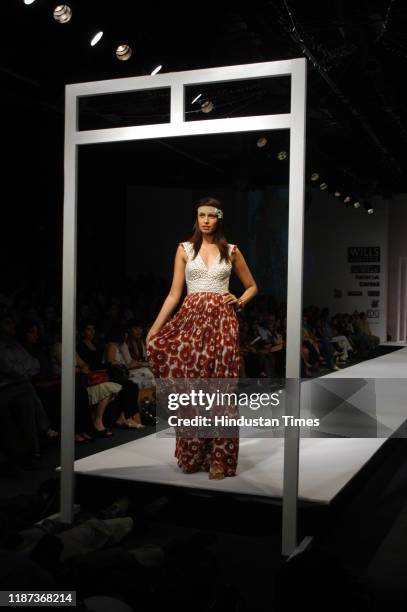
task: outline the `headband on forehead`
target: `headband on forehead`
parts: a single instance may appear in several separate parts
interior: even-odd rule
[[[208,205],[203,205],[198,208],[202,208],[203,206],[207,206],[210,208],[212,208],[213,212],[216,214],[219,219],[223,218],[223,211],[220,209],[216,207]]]

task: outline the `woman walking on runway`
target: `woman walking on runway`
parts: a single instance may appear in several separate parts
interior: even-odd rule
[[[237,378],[239,374],[240,359],[239,346],[239,328],[235,308],[241,308],[258,293],[257,285],[240,250],[236,246],[227,242],[223,232],[223,211],[220,202],[212,197],[199,199],[193,236],[187,241],[179,244],[176,252],[172,285],[163,305],[146,338],[148,361],[155,377],[160,378]],[[175,453],[179,467],[186,473],[196,472],[203,469],[209,472],[209,479],[219,479],[236,474],[239,443],[239,436],[207,438],[195,437],[187,438],[177,435]],[[229,291],[229,281],[232,267],[246,289],[239,299]],[[187,294],[179,310],[171,317],[181,297],[185,281],[187,285]]]

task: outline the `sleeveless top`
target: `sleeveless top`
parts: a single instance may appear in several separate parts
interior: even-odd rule
[[[205,292],[224,293],[229,291],[229,280],[232,268],[232,263],[224,261],[220,262],[220,252],[215,258],[208,269],[199,253],[193,260],[194,254],[194,250],[191,242],[182,242],[181,244],[186,252],[187,256],[187,262],[185,268],[185,276],[187,287],[187,294],[201,292]],[[236,245],[228,244],[228,251],[230,256],[236,249]]]

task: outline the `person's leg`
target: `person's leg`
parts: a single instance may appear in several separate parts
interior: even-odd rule
[[[39,427],[47,429],[49,429],[49,422],[42,405],[37,395],[33,386],[28,383],[21,383],[19,391],[13,402],[19,415],[19,426],[25,440],[27,449],[29,453],[37,454],[40,452],[39,435]]]
[[[330,342],[324,338],[321,338],[319,342],[320,350],[321,353],[325,360],[329,369],[338,369],[336,365],[334,360],[333,353],[334,352],[332,346]]]
[[[94,427],[91,415],[91,407],[89,401],[89,397],[85,386],[76,386],[75,391],[75,442],[84,442],[93,439],[91,434],[93,433]]]
[[[37,393],[36,392],[33,386],[33,393],[36,399],[35,405],[36,409],[35,413],[36,417],[37,429],[40,435],[46,435],[50,430],[51,432],[51,427],[49,419],[44,407]]]
[[[97,403],[94,408],[93,415],[93,422],[94,426],[97,431],[104,431],[105,427],[103,420],[104,415],[107,407],[111,398],[107,397]]]
[[[131,381],[124,384],[120,393],[120,398],[122,413],[124,424],[130,428],[140,428],[144,427],[141,422],[138,403],[139,390],[138,385]]]

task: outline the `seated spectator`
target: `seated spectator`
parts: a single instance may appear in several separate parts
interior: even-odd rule
[[[91,371],[96,371],[104,368],[103,361],[103,348],[100,343],[95,340],[96,334],[95,324],[89,320],[83,320],[78,327],[80,338],[77,348],[77,352],[80,357],[87,365]]]
[[[104,362],[108,368],[110,380],[117,382],[122,385],[122,389],[118,395],[116,404],[119,406],[119,415],[115,422],[117,426],[125,428],[140,428],[145,427],[141,422],[138,401],[138,385],[129,379],[128,370],[125,359],[121,350],[122,345],[126,342],[127,334],[122,326],[114,326],[107,335],[107,342],[104,354]]]
[[[47,379],[53,375],[52,365],[49,357],[44,349],[40,345],[40,331],[36,322],[25,320],[20,324],[18,332],[18,337],[21,344],[27,351],[29,353],[39,361],[40,365],[40,371],[37,379]]]
[[[103,419],[106,409],[110,403],[118,396],[122,389],[122,385],[109,381],[91,385],[87,382],[87,376],[91,371],[87,363],[82,360],[78,353],[76,353],[76,371],[84,376],[83,386],[85,387],[88,394],[89,403],[92,409],[92,419],[94,430],[94,434],[98,437],[111,437],[113,434],[109,429],[105,427]],[[83,441],[79,438],[89,439],[86,429],[81,428],[81,431],[77,431],[76,438],[77,443]]]
[[[121,390],[121,386],[115,383],[107,382],[89,386],[87,376],[91,370],[86,362],[83,361],[78,353],[76,355],[76,375],[75,418],[75,441],[79,444],[92,440],[93,436],[100,437],[110,437],[114,434],[109,429],[105,427],[103,420],[108,404],[113,401],[115,397]],[[62,351],[61,332],[59,331],[55,337],[55,341],[51,349],[51,356],[54,367],[54,374],[61,376],[62,368]]]
[[[368,324],[365,313],[359,313],[355,310],[351,320],[354,331],[354,333],[351,337],[351,341],[356,347],[361,358],[364,359],[368,359],[380,341],[378,337],[373,335]]]
[[[318,308],[311,317],[307,316],[306,330],[310,336],[318,344],[320,353],[329,369],[338,370],[340,368],[336,365],[335,358],[335,350],[326,334],[326,330],[322,324]]]
[[[47,415],[31,381],[33,377],[37,376],[40,370],[40,363],[26,351],[16,339],[16,330],[14,321],[8,315],[3,315],[0,320],[0,438],[3,451],[13,462],[18,462],[23,454],[27,454],[33,457],[40,455],[40,436],[55,437],[56,432],[51,429]],[[18,448],[18,440],[21,436],[24,450]]]
[[[136,383],[139,388],[148,388],[156,386],[154,376],[151,370],[148,366],[146,347],[143,337],[143,326],[139,320],[131,319],[126,323],[127,332],[126,341],[120,347],[120,351],[129,370],[129,376],[130,380]]]
[[[346,336],[335,332],[329,320],[329,312],[328,308],[324,308],[321,312],[319,320],[319,328],[320,334],[331,342],[335,344],[339,347],[341,354],[339,357],[339,359],[342,363],[347,361],[349,356],[349,352],[353,350],[352,346]]]
[[[372,333],[370,326],[367,320],[366,313],[362,311],[359,316],[359,331],[366,336],[368,336],[370,346],[373,350],[380,342],[380,338]]]

